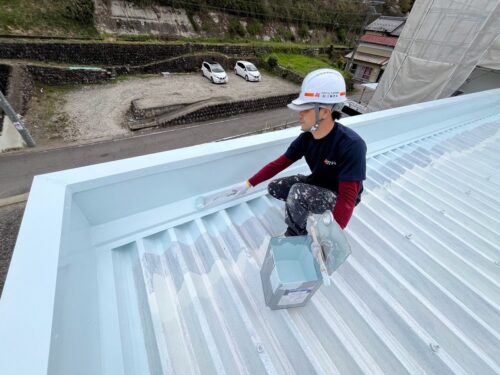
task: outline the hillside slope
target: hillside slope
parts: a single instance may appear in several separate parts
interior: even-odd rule
[[[93,0],[0,0],[0,34],[5,35],[26,35],[41,36],[64,37],[97,37],[98,33],[94,24],[94,5]]]
[[[368,9],[363,0],[282,0],[278,2],[269,0],[127,0],[0,0],[0,35],[23,35],[57,37],[81,37],[90,38],[137,35],[159,37],[163,39],[196,38],[215,38],[219,40],[236,39],[308,42],[327,44],[352,42],[360,32]],[[409,10],[414,0],[386,0],[385,4],[376,8],[380,14],[398,15]]]

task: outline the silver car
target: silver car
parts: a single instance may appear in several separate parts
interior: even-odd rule
[[[212,83],[228,83],[228,77],[222,66],[216,62],[208,62],[204,61],[202,64],[202,72],[203,76],[207,77]]]
[[[255,65],[250,62],[246,61],[237,61],[234,70],[235,74],[245,78],[246,81],[260,81],[261,79],[261,75]]]

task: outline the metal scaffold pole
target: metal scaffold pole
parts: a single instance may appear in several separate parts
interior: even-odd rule
[[[35,147],[35,143],[29,132],[22,121],[19,116],[14,110],[9,103],[1,91],[0,92],[0,107],[6,114],[12,122],[14,126],[21,136],[24,141],[28,147]]]

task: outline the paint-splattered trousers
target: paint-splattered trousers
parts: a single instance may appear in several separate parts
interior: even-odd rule
[[[331,190],[306,183],[306,176],[299,175],[292,176],[281,178],[271,181],[268,186],[268,191],[273,197],[286,202],[285,221],[288,226],[285,236],[303,235],[307,234],[306,225],[308,214],[319,214],[334,207],[336,200],[336,196]]]

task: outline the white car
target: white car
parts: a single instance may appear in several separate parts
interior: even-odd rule
[[[204,61],[202,64],[202,72],[203,76],[207,77],[212,83],[228,83],[228,77],[226,73],[221,65],[215,62],[208,62]]]
[[[257,68],[256,69],[255,65],[250,62],[246,61],[237,61],[235,65],[234,71],[236,75],[239,75],[244,78],[248,81],[260,81],[261,79],[261,75]]]

